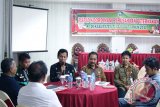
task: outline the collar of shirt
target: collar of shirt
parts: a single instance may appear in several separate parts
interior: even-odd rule
[[[13,79],[15,78],[7,75],[8,74],[2,73],[0,77],[11,78],[9,79]]]
[[[133,64],[129,63],[127,68],[131,67],[130,68],[133,66],[131,65]],[[121,66],[119,67],[124,68],[124,65],[122,64],[119,65]]]
[[[60,62],[59,61],[58,64],[57,62],[59,69],[61,66]],[[66,70],[68,68],[68,64],[66,63],[65,62]]]
[[[29,86],[38,87],[45,88],[46,90],[46,88],[42,83],[36,82],[29,82],[28,84]]]
[[[87,67],[90,69],[94,69],[88,64]],[[95,65],[95,69],[98,68],[98,65]]]

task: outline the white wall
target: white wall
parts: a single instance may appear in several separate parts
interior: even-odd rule
[[[78,42],[82,44],[85,48],[85,51],[88,52],[92,51],[92,50],[96,51],[98,44],[102,43],[102,42],[107,44],[110,48],[111,45],[110,40],[111,42],[111,37],[72,37],[70,31],[70,9],[72,8],[99,9],[110,9],[112,8],[112,4],[88,4],[66,3],[62,3],[48,2],[50,3],[44,2],[30,2],[18,0],[15,0],[14,3],[15,4],[27,5],[31,4],[35,6],[36,7],[46,8],[49,9],[49,13],[48,30],[48,41],[47,45],[48,52],[42,53],[31,53],[32,60],[44,60],[47,64],[48,68],[49,68],[51,64],[55,63],[57,60],[57,51],[61,48],[66,48],[69,52],[68,62],[70,62],[71,58],[71,49],[73,45],[73,44]],[[126,37],[126,41],[125,46],[126,46],[130,43],[135,43],[138,47],[141,53],[142,52],[150,52],[151,46],[152,46],[157,43],[160,45],[158,42],[160,41],[160,38],[135,38]],[[146,5],[148,6],[138,5],[127,5],[126,8],[129,9],[136,9],[141,10],[147,7],[147,9],[152,10],[157,10],[158,7],[158,10],[160,6],[154,6]]]
[[[85,48],[85,51],[88,52],[92,51],[92,50],[96,51],[98,44],[103,43],[101,42],[105,43],[110,46],[110,37],[72,37],[70,31],[70,9],[73,8],[92,8],[107,9],[111,8],[111,5],[101,4],[102,5],[90,4],[74,4],[52,3],[45,3],[45,4],[42,2],[39,3],[35,2],[32,3],[17,1],[16,0],[14,4],[18,4],[25,5],[32,4],[36,7],[46,8],[49,9],[48,26],[48,39],[47,46],[48,52],[36,53],[31,53],[32,60],[44,60],[47,64],[47,65],[49,69],[50,65],[58,61],[57,58],[57,51],[61,48],[66,48],[69,52],[69,56],[67,61],[70,62],[71,60],[71,51],[73,44],[77,43],[78,42],[82,44]]]
[[[4,20],[4,4],[5,0],[0,0],[0,17],[1,15],[0,20],[0,63],[3,58],[3,53],[4,55],[3,50],[4,48],[3,45],[4,47],[3,42],[3,30],[4,32],[3,26],[4,22],[3,24]]]

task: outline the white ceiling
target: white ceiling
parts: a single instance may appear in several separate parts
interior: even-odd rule
[[[36,1],[43,2],[59,2],[74,3],[120,3],[135,4],[155,4],[160,5],[160,0],[26,0],[29,1],[34,1],[38,2]],[[22,1],[27,1],[25,0],[19,0]]]

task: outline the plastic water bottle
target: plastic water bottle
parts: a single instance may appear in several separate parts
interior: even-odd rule
[[[116,68],[119,64],[119,63],[117,59],[116,58],[115,66]]]
[[[68,78],[68,88],[72,88],[72,84],[73,80],[72,74],[71,72]]]
[[[130,79],[132,85],[133,83],[133,79],[130,75]]]
[[[115,63],[113,59],[112,64],[112,69],[113,71],[115,67]]]
[[[155,49],[154,47],[152,53],[155,53]]]
[[[89,84],[87,73],[83,72],[81,72],[82,80],[82,87],[84,88],[88,88],[88,82]]]
[[[109,70],[109,60],[107,58],[106,63],[106,70]]]
[[[94,82],[95,84],[96,76],[95,78],[95,74],[96,73],[92,72],[91,77],[91,82]]]
[[[95,77],[95,73],[93,71],[91,75],[90,86],[90,91],[93,91],[95,88],[95,79],[96,81]]]

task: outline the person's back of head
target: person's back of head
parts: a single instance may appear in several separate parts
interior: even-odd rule
[[[1,65],[1,69],[3,73],[8,73],[11,69],[13,65],[13,61],[15,61],[11,58],[7,58],[3,60],[2,59]]]
[[[28,75],[30,82],[44,82],[46,74],[47,74],[47,69],[46,64],[42,61],[36,61],[38,62],[34,62],[29,66],[28,70],[28,74],[30,75]]]
[[[150,58],[145,59],[143,63],[145,65],[151,68],[152,69],[159,70],[160,69],[160,65],[159,60],[153,57],[148,57]]]

